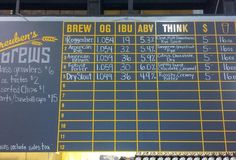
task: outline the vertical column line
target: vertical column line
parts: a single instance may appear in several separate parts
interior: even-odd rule
[[[135,30],[135,86],[136,98],[136,102],[135,100],[136,104],[136,151],[139,151],[139,126],[138,122],[139,124],[138,119],[138,65],[137,60],[138,62],[137,53],[137,44],[136,44],[137,42],[136,37],[137,39],[136,26],[136,20],[135,22],[135,28],[134,26]]]
[[[116,65],[116,60],[117,62],[116,57],[116,22],[114,22],[114,64],[113,62],[114,66],[114,73],[113,71],[114,75],[114,151],[116,151],[116,140],[117,142],[116,133],[116,82],[117,84],[116,79],[116,68],[117,70]]]
[[[226,130],[225,123],[224,108],[223,98],[222,89],[222,81],[221,79],[220,64],[219,52],[218,47],[218,35],[216,26],[216,22],[214,21],[215,36],[216,44],[217,59],[218,71],[218,77],[220,93],[221,110],[222,114],[222,119],[224,134],[224,139],[225,151],[228,151],[227,144]]]
[[[157,100],[157,110],[158,114],[157,112],[158,116],[158,149],[159,151],[163,150],[161,148],[161,128],[160,124],[161,126],[160,117],[160,102],[159,87],[159,73],[158,64],[159,66],[158,59],[158,42],[157,37],[158,39],[157,32],[157,22],[155,22],[155,41],[156,45],[155,43],[156,48],[155,46],[156,50],[156,82],[157,90],[156,88]]]
[[[198,93],[198,100],[200,112],[200,122],[201,130],[202,146],[202,151],[205,152],[204,137],[203,119],[202,112],[202,104],[201,95],[200,91],[201,93],[200,80],[199,64],[198,55],[198,50],[197,46],[198,48],[197,42],[196,27],[196,23],[194,20],[194,35],[195,39],[194,37],[195,41],[194,39],[195,47],[196,61],[197,69],[196,67],[197,71],[197,77]]]
[[[58,118],[58,127],[57,142],[57,152],[59,151],[59,147],[60,135],[60,115],[62,104],[61,106],[61,101],[62,91],[61,93],[62,89],[62,75],[63,77],[62,72],[62,67],[63,63],[62,65],[63,60],[63,56],[64,50],[63,52],[64,48],[64,20],[62,24],[63,25],[62,28],[62,40],[61,55],[61,59],[60,63],[61,61],[60,70],[60,80],[59,85],[60,83],[60,88],[59,103]]]
[[[94,131],[95,127],[93,126],[95,126],[94,122],[95,106],[95,94],[96,90],[94,89],[96,89],[95,84],[96,80],[96,76],[95,73],[96,75],[95,69],[96,69],[95,65],[96,59],[96,22],[94,22],[94,36],[93,34],[94,38],[94,55],[93,70],[93,98],[92,102],[93,100],[92,115],[92,151],[94,151],[94,133],[95,135]]]

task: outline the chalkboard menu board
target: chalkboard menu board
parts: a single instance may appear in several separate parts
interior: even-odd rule
[[[60,74],[61,34],[61,23],[55,22],[0,22],[0,127],[0,151],[49,151],[56,150],[58,106],[59,93],[60,91],[59,87],[60,82],[59,78]]]
[[[209,16],[207,20],[201,17],[191,18],[180,17],[176,18],[166,17],[164,21],[156,17],[119,18],[99,17],[97,18],[75,18],[69,21],[65,18],[43,20],[31,18],[32,22],[21,22],[12,20],[11,22],[0,21],[0,151],[5,152],[28,151],[133,151],[194,151],[199,152],[236,151],[236,24],[233,17],[214,18]]]

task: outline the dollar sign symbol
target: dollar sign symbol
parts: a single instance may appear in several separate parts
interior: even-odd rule
[[[208,32],[207,24],[203,24],[202,28],[203,26],[203,32],[206,33]]]

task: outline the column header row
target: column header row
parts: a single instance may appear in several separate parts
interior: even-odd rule
[[[143,35],[164,34],[184,34],[182,35],[189,34],[235,34],[236,30],[235,26],[235,22],[65,22],[64,25],[64,34],[71,34],[92,35],[90,34],[97,35],[134,35],[139,34]]]

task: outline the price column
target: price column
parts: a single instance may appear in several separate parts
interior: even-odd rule
[[[116,121],[117,119],[115,130],[116,128],[116,142],[117,140],[116,150],[122,151],[131,150],[136,150],[136,138],[137,140],[136,133],[137,135],[136,128],[136,98],[135,77],[134,73],[135,67],[135,23],[131,22],[117,22],[116,25],[116,84],[116,96],[115,100],[116,104]]]
[[[224,133],[225,139],[224,137],[225,149],[227,151],[234,151],[236,147],[236,109],[235,111],[236,105],[236,29],[235,22],[230,22],[225,21],[227,22],[217,22],[215,23],[216,27],[216,36],[218,47],[218,57],[219,63],[220,81],[221,87],[220,85],[221,95],[221,110],[223,114],[222,115],[222,121],[224,129]]]
[[[224,124],[222,114],[221,105],[221,101],[220,80],[219,78],[220,74],[218,74],[219,69],[218,62],[218,55],[216,49],[216,44],[215,29],[214,22],[195,22],[196,33],[197,53],[198,57],[199,79],[200,86],[199,87],[199,94],[201,98],[200,103],[200,108],[202,115],[201,119],[202,121],[202,128],[203,138],[202,136],[204,142],[203,147],[203,151],[225,151],[224,134]]]
[[[94,24],[89,22],[68,22],[64,23],[63,44],[62,62],[61,69],[61,86],[59,115],[58,138],[58,151],[83,151],[92,150],[93,122],[92,124],[93,110],[93,84],[94,76],[93,78],[94,46]]]

